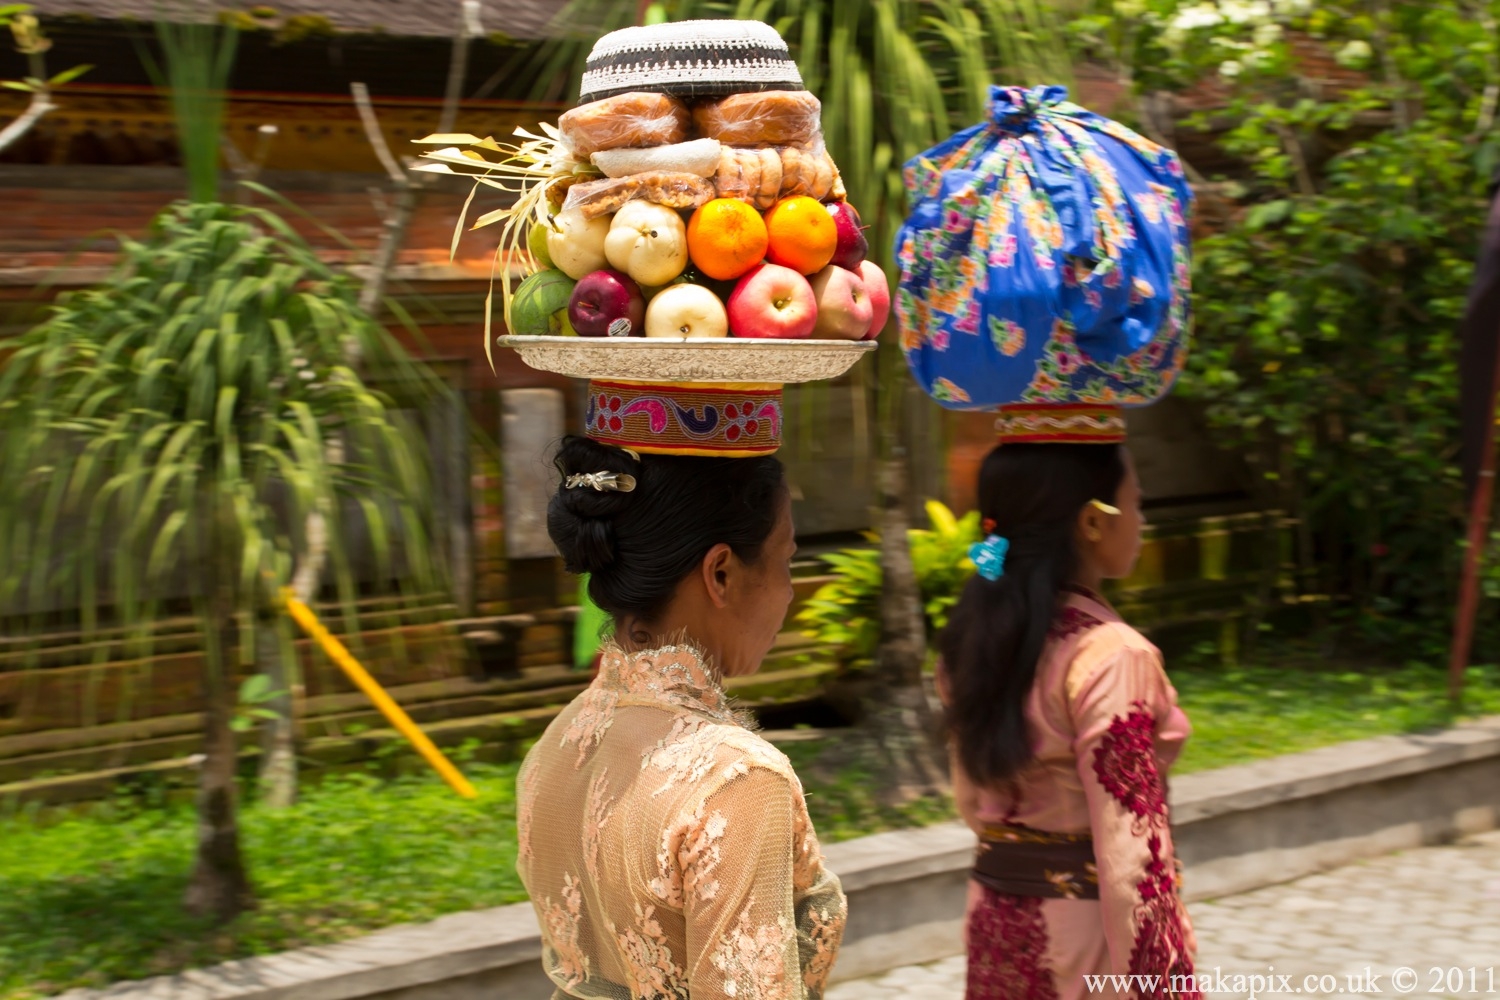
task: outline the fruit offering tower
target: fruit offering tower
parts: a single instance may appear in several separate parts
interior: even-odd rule
[[[518,196],[514,204],[483,216],[474,225],[502,224],[498,257],[508,335],[500,340],[533,366],[595,380],[588,433],[638,450],[686,454],[765,454],[780,442],[780,384],[838,376],[868,350],[890,316],[890,290],[884,271],[870,259],[860,221],[821,137],[821,102],[805,89],[784,41],[768,24],[713,19],[623,29],[600,38],[587,60],[579,105],[514,147],[467,135],[431,136],[430,170],[464,174]],[[516,266],[527,276],[513,289],[511,275]]]

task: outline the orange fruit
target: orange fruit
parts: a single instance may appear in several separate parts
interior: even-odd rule
[[[805,275],[811,275],[821,270],[830,263],[837,247],[837,228],[833,218],[822,203],[811,197],[798,196],[779,201],[767,213],[765,219],[770,242],[766,256],[770,262],[791,268]]]
[[[718,198],[700,206],[693,214],[687,227],[687,241],[690,258],[697,269],[709,278],[728,281],[740,277],[760,263],[766,254],[768,239],[767,227],[762,217],[751,205],[733,198]]]

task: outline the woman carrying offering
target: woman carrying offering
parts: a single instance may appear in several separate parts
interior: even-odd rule
[[[775,1000],[821,996],[841,937],[846,907],[837,879],[825,869],[800,785],[787,759],[734,713],[722,688],[723,678],[753,674],[774,642],[793,596],[789,569],[795,546],[789,494],[779,461],[771,456],[724,459],[632,454],[599,441],[568,437],[557,460],[563,481],[549,507],[549,530],[570,571],[589,573],[592,599],[615,620],[614,642],[604,646],[597,680],[556,719],[525,759],[519,778],[519,870],[542,924],[545,966],[561,997]]]
[[[960,813],[981,838],[971,879],[967,922],[968,1000],[1196,996],[1193,932],[1181,899],[1169,819],[1166,773],[1190,731],[1157,651],[1100,596],[1101,581],[1131,574],[1142,539],[1141,489],[1125,440],[1122,406],[1149,405],[1167,392],[1186,358],[1189,188],[1172,153],[1067,101],[1062,88],[993,88],[989,119],[911,161],[905,175],[914,206],[897,242],[902,279],[896,298],[904,352],[916,378],[935,399],[949,408],[998,411],[998,442],[979,474],[979,504],[985,538],[970,551],[976,568],[940,640],[939,688],[947,707],[954,785]]]
[[[989,538],[976,548],[977,575],[969,582],[942,638],[942,686],[952,738],[953,777],[959,812],[982,839],[971,883],[968,917],[970,998],[1087,996],[1085,975],[1119,973],[1162,977],[1154,987],[1139,980],[1126,994],[1192,993],[1194,938],[1178,893],[1166,795],[1165,773],[1191,730],[1155,647],[1123,621],[1098,591],[1101,580],[1129,576],[1141,544],[1140,486],[1124,445],[1014,444],[992,450],[980,471],[980,509]]]

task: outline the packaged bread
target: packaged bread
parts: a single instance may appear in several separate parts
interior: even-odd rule
[[[585,160],[600,151],[666,145],[683,142],[687,137],[692,118],[683,103],[667,95],[639,92],[631,92],[592,102],[565,112],[558,120],[559,130],[575,156]]]
[[[612,149],[594,153],[591,158],[594,165],[608,177],[617,178],[640,173],[663,172],[683,172],[711,178],[718,172],[723,146],[717,139],[698,139],[686,142],[638,149]]]
[[[745,201],[762,210],[768,209],[782,198],[804,195],[820,200],[843,200],[845,192],[836,167],[820,142],[812,147],[768,147],[757,149],[723,147],[714,183],[718,196]]]
[[[767,91],[734,95],[719,101],[700,104],[692,112],[699,134],[730,145],[747,146],[798,146],[813,144],[820,135],[820,101],[806,91]]]
[[[715,186],[711,180],[691,173],[677,172],[648,172],[619,178],[611,178],[574,184],[569,190],[563,206],[564,211],[578,207],[584,217],[590,219],[616,212],[629,201],[644,200],[678,210],[695,209],[715,198]]]

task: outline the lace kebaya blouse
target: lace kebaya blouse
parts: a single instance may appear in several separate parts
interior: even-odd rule
[[[607,646],[596,681],[557,718],[527,756],[518,778],[519,871],[541,922],[545,967],[561,998],[700,1000],[814,1000],[822,995],[842,935],[847,907],[837,878],[825,869],[798,778],[783,754],[741,722],[700,654],[685,645],[629,654]]]

